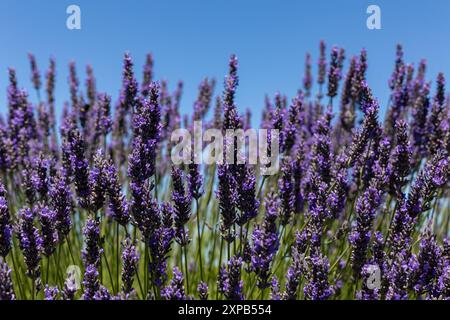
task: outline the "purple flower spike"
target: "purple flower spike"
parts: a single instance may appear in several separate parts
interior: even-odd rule
[[[219,292],[223,293],[225,297],[229,300],[244,300],[243,291],[243,281],[241,280],[241,276],[242,258],[233,256],[228,262],[228,270],[223,265],[221,268],[218,277],[218,288]]]
[[[55,219],[55,226],[58,233],[58,237],[61,242],[68,236],[72,225],[71,217],[73,208],[73,204],[72,195],[68,183],[67,179],[62,172],[59,172],[52,182],[49,193],[50,205],[56,214]]]
[[[133,284],[134,276],[137,270],[139,259],[139,253],[135,250],[137,249],[129,237],[124,240],[124,248],[122,252],[122,262],[123,266],[122,273],[122,291],[126,294],[130,294],[133,290]]]
[[[35,212],[28,208],[24,208],[19,211],[19,219],[18,232],[19,244],[24,256],[25,263],[27,267],[27,275],[34,279],[38,278],[40,274],[40,266],[41,254],[43,247],[43,241],[40,235],[38,229],[34,225],[35,216]]]
[[[58,300],[59,291],[57,287],[49,287],[47,284],[44,289],[44,300],[48,300],[50,301],[54,300]]]
[[[95,218],[89,216],[83,231],[83,235],[84,233],[86,247],[82,252],[83,259],[86,266],[98,266],[100,262],[100,258],[103,250],[100,246],[100,234],[99,221]]]
[[[259,288],[263,289],[269,286],[270,268],[273,259],[278,249],[279,243],[276,221],[279,215],[278,210],[279,210],[280,202],[273,192],[267,196],[265,203],[266,213],[262,226],[257,226],[252,235],[253,245],[252,257],[251,259],[252,269],[258,277],[258,282],[257,284]]]
[[[180,270],[176,267],[174,267],[173,270],[173,277],[168,286],[164,287],[161,293],[161,295],[164,299],[169,300],[186,300],[185,292],[183,284],[184,278],[183,280],[183,275]]]
[[[31,79],[35,90],[39,91],[41,84],[40,73],[38,69],[35,57],[33,54],[29,53],[28,56],[30,62],[32,74]]]
[[[310,257],[308,262],[307,283],[304,288],[305,298],[309,300],[326,300],[331,296],[332,292],[331,287],[328,282],[328,273],[329,263],[326,257],[325,257],[320,253],[312,253]]]
[[[200,282],[197,288],[198,295],[200,300],[207,300],[208,298],[208,285],[204,282]]]
[[[0,259],[0,300],[6,301],[9,300],[15,300],[15,294],[13,286],[11,274],[11,270],[8,266],[6,262],[1,258]]]
[[[5,196],[5,190],[2,184],[0,183],[0,257],[6,257],[11,249],[11,244],[12,230],[11,219],[7,202]]]
[[[172,183],[173,187],[172,196],[172,200],[174,204],[174,208],[175,216],[174,216],[176,232],[176,239],[179,244],[183,246],[189,244],[189,239],[188,232],[185,228],[185,224],[189,221],[191,208],[191,200],[189,194],[185,190],[183,179],[183,173],[180,169],[176,167],[172,167]]]
[[[56,221],[56,212],[52,210],[45,206],[40,206],[38,209],[39,214],[38,218],[40,222],[41,228],[43,253],[46,257],[50,257],[54,253],[58,239],[58,234],[55,227]]]
[[[94,300],[100,289],[99,278],[98,280],[99,274],[95,265],[89,264],[91,265],[87,265],[85,272],[83,281],[84,291],[83,296],[83,300]]]

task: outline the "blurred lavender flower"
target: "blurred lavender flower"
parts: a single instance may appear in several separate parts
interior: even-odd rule
[[[34,88],[38,93],[41,86],[41,84],[40,73],[38,69],[35,57],[33,54],[29,53],[28,56],[30,63],[32,75],[31,74],[31,78]]]
[[[308,52],[306,55],[305,62],[305,72],[303,80],[303,89],[304,87],[306,97],[309,97],[313,81],[311,70],[311,56]]]
[[[330,65],[328,73],[328,91],[327,95],[331,98],[330,99],[334,98],[337,94],[339,81],[341,77],[342,62],[344,58],[343,56],[343,52],[338,49],[337,47],[333,47],[331,51],[331,56]]]
[[[16,299],[11,275],[11,270],[3,259],[4,258],[0,258],[0,300],[5,301],[10,300],[14,300]]]
[[[55,60],[51,57],[49,67],[46,73],[46,85],[47,101],[49,112],[49,124],[52,129],[55,130],[55,123],[54,102],[55,100],[54,95],[55,83],[56,71],[56,67]]]
[[[152,54],[148,53],[146,56],[146,61],[143,70],[143,75],[141,88],[141,92],[144,97],[148,96],[149,92],[148,88],[153,79],[153,67],[154,63]]]
[[[320,41],[320,56],[318,62],[318,78],[319,90],[318,99],[322,98],[322,87],[325,81],[326,71],[326,45],[324,41],[322,41],[324,40]]]
[[[71,61],[69,65],[69,83],[72,108],[73,111],[77,113],[79,105],[78,97],[79,81],[76,74],[76,69],[75,62]]]
[[[12,230],[11,219],[9,210],[7,202],[5,196],[6,191],[4,187],[0,182],[0,257],[6,257],[11,249],[11,244]]]

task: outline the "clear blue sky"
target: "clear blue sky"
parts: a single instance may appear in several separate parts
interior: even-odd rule
[[[240,110],[248,107],[259,110],[263,104],[265,94],[273,95],[277,90],[291,97],[301,84],[305,53],[310,50],[316,62],[319,40],[324,39],[329,46],[336,45],[345,47],[348,56],[356,54],[364,47],[368,50],[369,63],[368,80],[376,95],[383,103],[388,99],[387,80],[393,67],[395,43],[403,43],[407,61],[417,62],[423,57],[429,61],[429,77],[434,78],[439,71],[450,72],[450,0],[419,1],[346,0],[340,1],[306,0],[149,0],[145,1],[81,0],[1,0],[0,7],[0,109],[4,110],[6,101],[7,67],[14,66],[17,70],[20,84],[31,89],[27,51],[36,55],[41,73],[47,68],[49,55],[57,59],[57,107],[61,108],[62,102],[68,98],[67,75],[69,60],[76,59],[78,72],[84,84],[84,66],[92,63],[97,79],[97,89],[113,94],[116,98],[120,87],[122,58],[125,51],[130,51],[135,62],[137,76],[139,80],[146,52],[154,53],[156,79],[167,79],[172,91],[180,78],[186,84],[181,111],[189,112],[196,95],[198,83],[206,76],[215,77],[221,89],[229,55],[236,52],[239,59],[240,86],[236,95]],[[66,30],[66,9],[69,4],[80,5],[82,13],[82,31]],[[380,5],[382,13],[382,30],[372,31],[366,28],[366,9],[369,4]]]

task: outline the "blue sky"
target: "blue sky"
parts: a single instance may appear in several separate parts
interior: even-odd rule
[[[178,80],[184,80],[185,88],[182,103],[182,112],[189,112],[196,95],[199,82],[206,76],[215,77],[219,85],[215,90],[221,90],[229,55],[235,52],[239,59],[240,86],[237,95],[237,102],[241,111],[248,107],[257,111],[263,106],[264,96],[279,91],[292,97],[301,84],[305,52],[313,53],[313,62],[317,60],[318,44],[321,39],[326,40],[329,49],[332,45],[344,46],[348,57],[358,53],[362,47],[367,48],[369,61],[368,80],[376,96],[385,104],[388,94],[387,81],[393,67],[396,42],[403,44],[407,61],[416,63],[423,57],[429,61],[429,78],[434,78],[439,71],[450,72],[450,19],[450,0],[436,0],[425,2],[414,1],[348,0],[343,1],[321,0],[306,1],[294,0],[131,0],[127,1],[93,0],[0,0],[0,38],[2,42],[0,53],[0,109],[4,110],[6,102],[7,66],[14,66],[17,70],[20,84],[31,89],[27,52],[34,52],[42,74],[48,66],[48,57],[55,56],[57,63],[57,107],[61,109],[63,101],[68,99],[67,65],[70,60],[76,60],[79,75],[84,83],[84,65],[92,63],[97,79],[97,88],[116,97],[120,87],[122,58],[125,51],[129,51],[134,59],[138,80],[147,51],[154,54],[156,79],[168,79],[170,88],[174,89]],[[66,7],[71,4],[79,4],[82,14],[82,30],[71,31],[66,28]],[[371,4],[379,5],[382,13],[382,30],[367,30],[366,25],[366,7]]]

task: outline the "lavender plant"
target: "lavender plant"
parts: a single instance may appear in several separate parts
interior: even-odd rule
[[[194,156],[189,156],[191,163],[171,164],[175,143],[171,138],[173,131],[180,128],[194,130],[196,121],[202,121],[202,129],[212,128],[224,133],[228,130],[250,129],[256,112],[242,112],[236,98],[239,93],[238,57],[231,55],[222,92],[216,92],[216,81],[207,77],[200,83],[191,115],[180,114],[183,82],[176,83],[173,92],[170,83],[156,79],[153,55],[148,54],[139,80],[130,53],[124,55],[122,83],[117,101],[109,94],[97,91],[97,79],[91,66],[87,66],[85,83],[81,82],[74,61],[69,64],[69,100],[59,113],[55,98],[56,63],[53,57],[43,80],[35,57],[30,53],[31,85],[37,99],[30,97],[12,67],[8,71],[7,113],[0,121],[0,299],[95,300],[167,299],[172,300],[199,299],[272,299],[277,300],[320,299],[450,299],[449,231],[450,219],[449,198],[450,107],[443,73],[438,73],[434,92],[427,78],[425,61],[421,61],[416,69],[405,61],[403,48],[398,46],[392,75],[388,82],[391,95],[387,106],[380,105],[371,89],[366,74],[369,69],[367,52],[363,50],[345,62],[346,51],[337,47],[328,48],[323,40],[319,47],[317,69],[312,65],[313,53],[306,54],[304,76],[289,105],[288,95],[278,92],[272,97],[267,95],[261,123],[262,128],[279,130],[279,171],[266,176],[259,165],[237,162],[247,153],[236,146],[237,139],[224,139],[224,157],[229,150],[234,161],[210,164],[198,162]],[[276,150],[268,138],[268,154]]]

